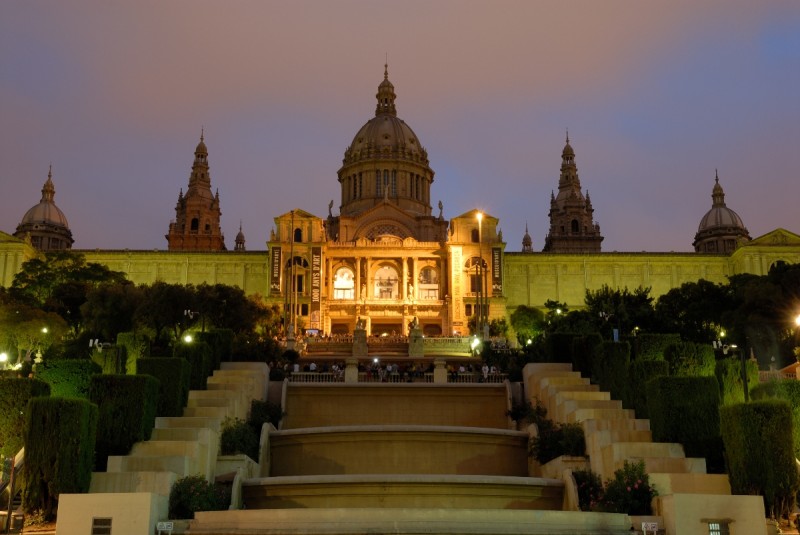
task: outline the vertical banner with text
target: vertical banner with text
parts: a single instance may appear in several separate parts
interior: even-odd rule
[[[502,269],[501,258],[502,260],[501,248],[497,247],[493,247],[491,260],[492,262],[492,296],[502,296],[503,292],[502,284]]]
[[[270,295],[277,295],[281,293],[281,247],[273,247],[271,253],[271,262],[270,285]]]
[[[321,329],[321,251],[321,247],[312,247],[311,254],[311,296],[310,319],[310,329]]]

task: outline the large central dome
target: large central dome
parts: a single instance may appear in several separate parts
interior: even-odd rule
[[[393,84],[388,80],[388,65],[376,95],[377,103],[375,115],[361,127],[344,153],[343,164],[338,173],[339,181],[342,187],[341,215],[354,215],[370,208],[381,202],[391,202],[404,210],[416,215],[430,215],[431,211],[429,195],[434,173],[429,166],[427,152],[412,129],[402,119],[398,118],[395,104],[396,96]]]

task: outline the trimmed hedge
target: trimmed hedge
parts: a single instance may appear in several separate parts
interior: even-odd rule
[[[781,399],[788,402],[792,411],[793,431],[792,435],[794,456],[800,459],[800,382],[792,380],[785,381],[774,381],[757,385],[751,389],[751,395],[753,400],[764,400],[772,398]]]
[[[89,359],[49,359],[34,366],[34,373],[35,377],[50,384],[52,397],[88,399],[91,376],[102,372],[102,368]]]
[[[741,371],[741,361],[735,357],[729,357],[717,361],[715,367],[715,375],[719,384],[721,400],[723,405],[728,405],[745,402]],[[757,363],[748,360],[746,363],[746,371],[748,379],[748,384],[751,389],[759,383]]]
[[[593,363],[592,370],[592,376],[603,391],[610,392],[612,399],[625,400],[628,383],[628,371],[630,364],[630,345],[626,342],[603,341],[600,351]]]
[[[625,391],[625,397],[623,401],[624,406],[635,410],[637,418],[645,419],[649,418],[649,413],[647,403],[647,383],[652,379],[657,377],[669,375],[669,366],[667,362],[663,360],[644,360],[640,359],[631,362],[628,372],[628,385]]]
[[[233,348],[234,332],[230,329],[213,329],[207,332],[198,333],[198,340],[208,343],[212,351],[212,360],[211,371],[219,369],[222,361],[230,361],[232,356]]]
[[[724,469],[720,431],[719,401],[718,386],[715,377],[658,377],[647,382],[647,402],[653,442],[677,442],[683,444],[686,457],[705,457],[708,473],[721,473]]]
[[[212,365],[213,363],[212,351],[211,347],[208,343],[200,341],[194,341],[190,343],[179,343],[174,346],[173,357],[183,358],[189,362],[190,366],[190,390],[205,390],[207,378],[213,373]]]
[[[140,358],[137,362],[137,374],[154,376],[159,383],[157,415],[166,417],[181,416],[188,401],[190,369],[190,365],[185,359],[177,358],[151,357],[153,358]]]
[[[571,361],[573,365],[573,370],[578,371],[585,377],[591,376],[593,362],[597,359],[601,349],[603,341],[602,337],[598,332],[586,335],[573,337],[571,349]]]
[[[136,336],[131,332],[126,332],[117,334],[116,345],[119,347],[125,347],[126,354],[125,374],[132,375],[136,375],[136,361],[140,358],[150,358],[150,345],[148,339],[144,336],[140,335]]]
[[[102,374],[117,374],[119,365],[119,373],[125,373],[127,357],[127,351],[125,347],[116,346],[101,349],[92,349],[90,356],[91,360],[99,366]]]
[[[545,350],[547,362],[569,363],[573,362],[572,351],[574,339],[582,336],[574,333],[551,333],[545,339],[546,348]]]
[[[670,375],[694,377],[701,376],[714,376],[715,360],[713,349],[710,345],[697,344],[692,342],[686,342],[682,341],[668,346],[664,349],[664,359],[669,362],[670,371]]]
[[[638,360],[657,361],[664,360],[664,352],[668,346],[679,343],[681,339],[679,334],[641,333],[634,338],[634,360]]]
[[[51,520],[57,509],[58,496],[62,493],[88,493],[91,478],[98,417],[98,407],[84,399],[36,397],[30,400],[26,423],[25,456],[23,507],[27,514],[41,509],[45,520]]]
[[[149,440],[155,421],[159,391],[159,381],[150,375],[97,375],[92,377],[90,388],[90,400],[99,406],[96,447],[95,471],[105,471],[109,455],[127,455],[134,443]]]
[[[0,382],[0,459],[15,455],[24,445],[25,427],[28,400],[35,397],[45,397],[50,395],[50,386],[45,382],[37,379],[19,378],[2,378]]]
[[[792,424],[791,410],[788,403],[782,400],[767,400],[721,407],[721,430],[724,443],[732,494],[763,495],[767,517],[780,518],[794,505],[795,495],[800,487],[791,438]]]

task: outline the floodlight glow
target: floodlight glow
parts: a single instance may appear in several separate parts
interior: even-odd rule
[[[4,364],[8,361],[8,357],[7,353],[3,352],[1,353],[0,354],[0,363]]]
[[[48,329],[47,327],[43,327],[41,330],[42,333],[46,334],[48,333]]]
[[[189,334],[186,334],[183,339],[185,343],[190,343],[193,341],[193,337]]]
[[[795,318],[795,323],[799,328],[800,326],[800,314],[798,314]]]
[[[528,338],[526,342],[526,345],[531,345],[532,343],[532,339]]]
[[[477,336],[475,336],[472,341],[470,346],[472,350],[474,350],[480,345],[480,341]]]

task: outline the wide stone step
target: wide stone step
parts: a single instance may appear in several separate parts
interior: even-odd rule
[[[611,419],[604,419],[588,418],[581,421],[585,434],[588,435],[596,431],[610,430],[614,431],[619,430],[650,430],[650,422],[646,419],[633,419],[635,418],[621,419],[617,418]]]
[[[610,402],[613,404],[608,406],[612,408],[621,408],[621,402],[612,401],[608,392],[596,391],[571,391],[569,392],[562,392],[549,399],[548,413],[551,419],[558,421],[565,421],[567,412],[576,408],[591,407],[595,405],[583,403],[573,403],[592,401]],[[604,407],[604,405],[597,405],[599,407]]]
[[[228,407],[185,407],[183,414],[186,417],[199,417],[214,418],[222,420],[226,418],[235,416],[234,411]]]
[[[177,478],[174,472],[136,471],[138,472],[92,472],[89,493],[106,493],[149,492],[168,497],[172,487]]]
[[[216,417],[196,416],[180,416],[178,417],[157,417],[155,423],[155,429],[165,428],[207,428],[217,432],[220,431],[223,418]]]
[[[180,441],[174,440],[170,441],[153,440],[145,442],[138,442],[134,444],[130,452],[130,456],[146,457],[183,455],[197,458],[201,452],[201,443],[193,441]]]
[[[731,491],[729,479],[727,474],[681,473],[648,473],[649,481],[658,491],[660,496],[664,496],[674,494],[699,494],[730,495]]]
[[[623,514],[507,509],[448,509],[428,508],[352,508],[245,510],[231,511],[198,512],[190,523],[188,533],[208,535],[229,535],[237,533],[257,533],[262,535],[299,534],[340,534],[361,535],[387,533],[402,535],[420,534],[469,535],[531,535],[579,533],[585,535],[630,535],[631,522],[628,516]]]
[[[189,475],[194,475],[202,472],[196,460],[187,456],[163,456],[157,457],[125,456],[108,456],[107,472],[172,472],[178,477],[183,477]]]
[[[159,428],[153,429],[150,440],[157,441],[194,441],[207,443],[211,440],[210,436],[213,431],[208,428],[174,427],[176,428]]]
[[[591,419],[603,419],[612,420],[617,419],[621,420],[626,419],[634,419],[635,415],[633,409],[610,408],[578,408],[567,415],[565,419],[566,423],[581,422]]]
[[[652,442],[652,431],[645,430],[617,429],[619,430],[602,430],[589,433],[584,432],[587,451],[591,456],[602,455],[602,448],[614,443],[639,442]]]

